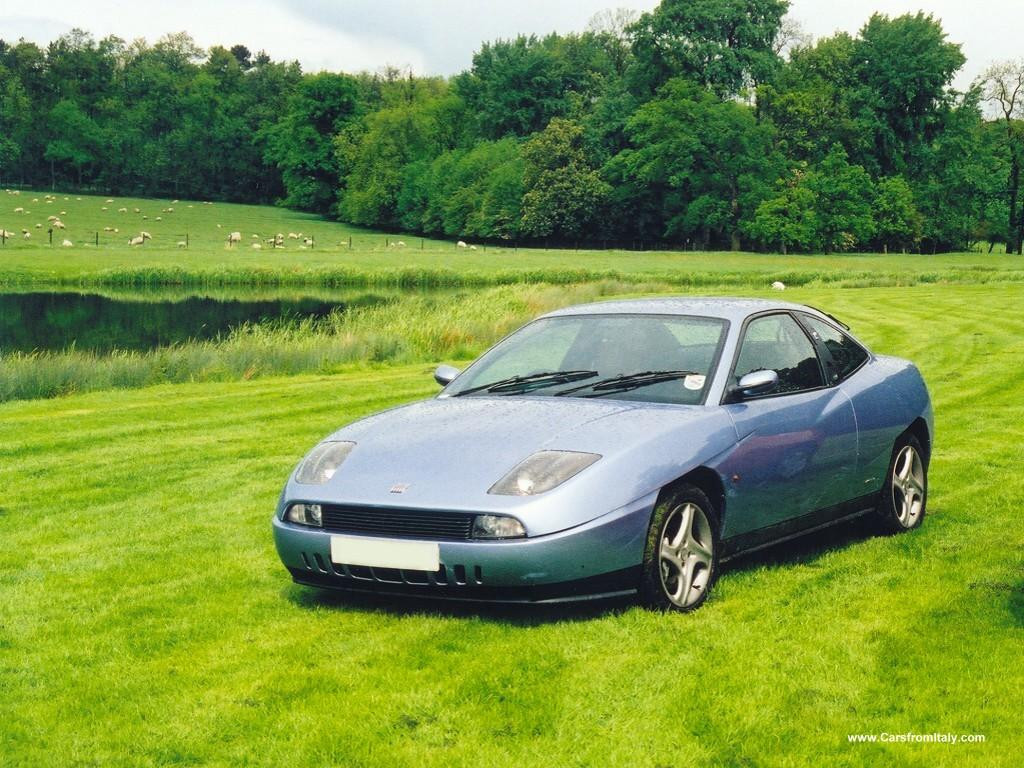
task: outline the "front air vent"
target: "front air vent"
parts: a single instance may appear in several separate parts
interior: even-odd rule
[[[381,507],[363,507],[332,505],[322,505],[323,529],[331,532],[348,533],[397,538],[411,538],[435,540],[469,540],[471,536],[474,514],[428,510],[424,511]]]

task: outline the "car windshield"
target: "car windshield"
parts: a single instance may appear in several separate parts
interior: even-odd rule
[[[450,396],[520,395],[617,399],[690,405],[703,403],[726,328],[725,320],[689,316],[612,314],[608,315],[575,315],[547,318],[530,323],[491,349],[453,382],[444,392]]]

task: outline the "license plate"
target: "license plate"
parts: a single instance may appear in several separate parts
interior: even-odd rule
[[[333,563],[340,564],[433,572],[440,568],[439,547],[438,543],[362,537],[331,536],[331,559]]]

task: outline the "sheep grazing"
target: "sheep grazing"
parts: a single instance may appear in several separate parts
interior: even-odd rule
[[[465,242],[460,240],[456,244],[458,248],[468,248],[468,244]]]
[[[156,218],[155,216],[155,221],[162,221],[162,217],[161,216],[157,216]]]
[[[47,221],[49,222],[53,222],[57,220],[58,218],[57,216],[53,215],[47,217]]]
[[[62,242],[62,247],[73,247],[73,242],[65,238]]]
[[[240,232],[236,231],[229,234],[227,240],[229,246],[241,242],[242,236]]]
[[[0,228],[0,238],[6,239],[14,237],[14,233]]]
[[[130,239],[128,244],[131,246],[142,246],[147,239],[144,234],[144,233]]]
[[[37,223],[36,225],[35,223],[35,228],[40,229],[42,228],[42,224],[41,223]]]
[[[262,249],[262,244],[257,242],[253,243],[252,244],[252,248],[257,250]]]
[[[398,246],[396,247],[406,247],[406,243],[403,241],[398,241],[396,245]]]
[[[293,232],[289,232],[291,233],[288,233],[288,238],[291,239],[298,239],[299,235]]]
[[[177,247],[180,248],[187,248],[188,244],[186,241],[178,241],[177,243]]]
[[[105,202],[109,204],[109,203],[113,203],[115,201],[112,199],[107,199]]]
[[[26,239],[30,239],[31,237],[31,233],[27,231],[23,233],[23,238]]]
[[[133,210],[134,213],[141,213],[140,208],[136,207]]]
[[[145,231],[141,231],[143,232],[140,232],[140,236],[147,240],[152,239],[152,238],[151,234]]]
[[[259,239],[259,235],[257,234],[252,234],[251,237],[253,239]]]
[[[786,289],[786,285],[780,281],[776,281],[772,283],[771,288],[778,291],[783,291]]]
[[[314,242],[313,238],[305,238],[303,241],[304,245],[309,246],[313,246]]]
[[[477,246],[475,245],[470,245],[469,248],[469,250],[473,250],[473,251],[477,250]]]
[[[112,232],[114,228],[107,226],[103,228],[104,233],[105,232]]]
[[[14,213],[24,213],[24,208],[22,207],[17,207],[14,209]]]
[[[60,211],[60,215],[63,216],[63,215],[67,215],[67,212],[65,211]]]
[[[108,210],[107,206],[103,206],[102,205],[101,210],[104,211],[104,212]]]
[[[128,209],[126,207],[122,207],[118,209],[119,214],[120,213],[127,213]]]
[[[52,226],[57,229],[61,229],[62,230],[66,228],[64,223],[58,219],[52,222]]]
[[[172,205],[180,203],[178,202],[180,201],[176,199],[172,201]],[[169,209],[167,210],[171,210],[173,209]]]

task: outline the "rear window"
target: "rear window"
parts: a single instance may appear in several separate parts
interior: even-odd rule
[[[826,360],[826,368],[828,372],[830,383],[836,383],[846,379],[862,366],[868,357],[868,353],[858,344],[843,332],[829,324],[819,319],[809,315],[801,315],[804,322],[813,335],[822,342],[830,354],[831,360]]]

